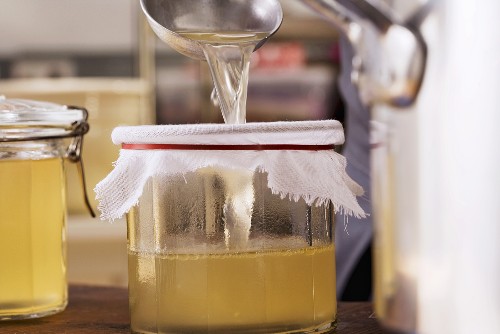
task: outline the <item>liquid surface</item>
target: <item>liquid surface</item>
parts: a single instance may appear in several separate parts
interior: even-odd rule
[[[188,31],[184,32],[177,32],[184,37],[199,42],[202,48],[209,66],[220,106],[225,123],[230,124],[241,124],[246,122],[246,105],[250,57],[256,46],[260,41],[267,37],[267,33],[238,31],[204,32],[199,32]]]
[[[319,247],[311,247],[293,250],[202,255],[159,255],[129,252],[129,282],[132,330],[137,332],[164,333],[185,333],[202,332],[225,333],[259,333],[282,332],[316,328],[335,321],[336,311],[334,245]]]
[[[61,159],[0,161],[0,269],[0,318],[19,317],[28,314],[40,314],[63,308],[66,303],[65,253],[63,239],[65,215],[63,167]]]

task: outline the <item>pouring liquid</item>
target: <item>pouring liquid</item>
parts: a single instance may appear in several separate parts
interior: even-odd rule
[[[210,69],[216,93],[224,120],[226,124],[241,124],[246,123],[246,105],[251,54],[255,49],[256,45],[269,35],[264,32],[232,31],[200,32],[191,31],[178,32],[181,36],[198,42],[202,49]],[[232,235],[232,240],[238,240],[239,246],[243,247],[248,239],[251,221],[251,211],[254,199],[252,187],[252,171],[234,171],[239,175],[223,176],[228,186],[231,200],[224,203],[228,218],[227,227],[228,233]]]
[[[250,59],[252,53],[259,42],[269,35],[265,33],[225,31],[220,32],[178,32],[181,36],[198,42],[202,48],[209,66],[223,117],[226,124],[241,124],[246,122],[246,106]]]

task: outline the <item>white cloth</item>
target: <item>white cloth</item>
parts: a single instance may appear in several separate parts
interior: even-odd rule
[[[291,144],[314,145],[338,145],[343,144],[344,140],[343,128],[340,122],[333,120],[320,121],[280,122],[233,124],[216,123],[212,124],[168,125],[152,125],[121,127],[114,129],[112,136],[113,143],[119,145],[123,143],[198,144],[232,144],[236,145],[259,144]]]
[[[204,150],[201,146],[199,150],[136,150],[122,149],[113,171],[95,187],[95,191],[101,213],[101,218],[111,220],[119,218],[138,202],[145,184],[150,177],[157,175],[176,175],[189,173],[205,167],[213,167],[268,172],[268,187],[276,194],[296,200],[302,198],[310,205],[319,205],[331,201],[336,211],[363,218],[365,214],[355,198],[363,194],[363,190],[345,172],[346,160],[332,149],[315,151],[292,150]],[[338,145],[344,142],[343,128],[339,122],[332,120],[325,121],[250,123],[237,125],[215,124],[173,125],[122,127],[116,128],[113,132],[112,137],[114,144],[209,144],[240,145],[257,144]]]

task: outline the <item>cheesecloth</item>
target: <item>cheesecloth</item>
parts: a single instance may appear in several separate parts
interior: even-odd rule
[[[264,172],[268,174],[268,186],[274,194],[278,194],[283,198],[288,197],[296,201],[303,198],[308,205],[320,205],[332,202],[335,211],[358,217],[366,217],[365,213],[358,203],[356,197],[363,194],[363,189],[345,173],[346,163],[345,158],[333,150],[333,146],[344,143],[344,135],[342,125],[336,120],[316,121],[254,123],[233,125],[227,124],[157,125],[119,127],[114,129],[112,136],[113,143],[122,146],[118,160],[114,164],[114,170],[94,188],[103,220],[112,220],[120,218],[133,206],[137,204],[145,185],[149,178],[160,175],[165,176],[183,175],[201,168],[210,167]]]

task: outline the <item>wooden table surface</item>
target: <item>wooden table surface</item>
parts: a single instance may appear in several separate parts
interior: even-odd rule
[[[6,321],[0,322],[0,334],[21,334],[30,333],[43,334],[79,334],[130,333],[129,321],[128,298],[127,290],[123,288],[79,286],[70,286],[69,293],[69,305],[64,312],[51,316],[38,319],[18,321]],[[333,333],[346,334],[375,334],[383,332],[372,313],[371,303],[359,302],[351,302],[347,303],[339,303],[337,330]]]

